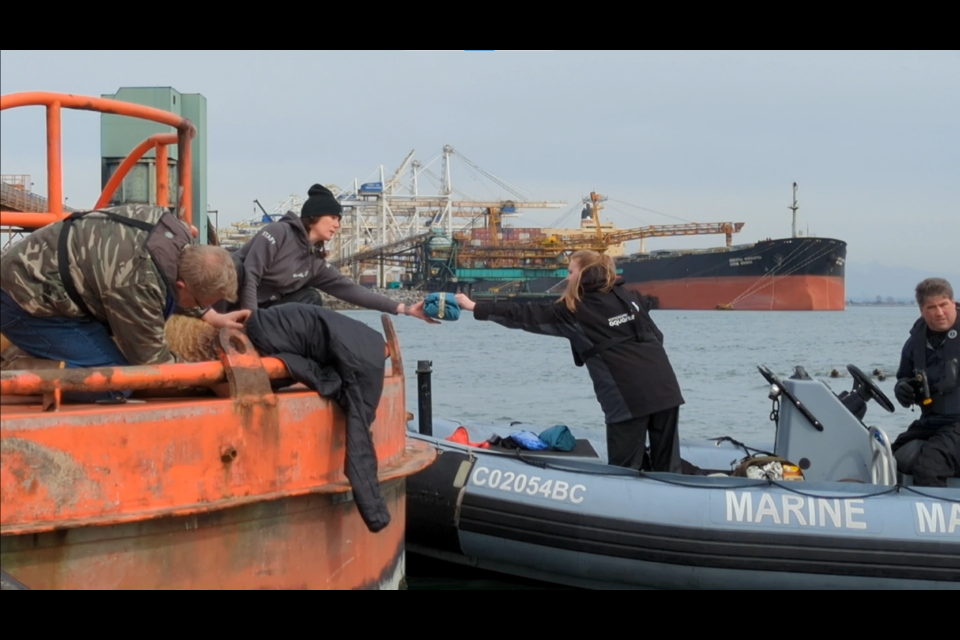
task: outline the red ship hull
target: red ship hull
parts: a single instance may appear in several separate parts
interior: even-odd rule
[[[657,309],[704,309],[731,308],[737,310],[774,310],[779,311],[802,310],[845,310],[845,289],[844,278],[839,276],[807,275],[796,275],[765,279],[748,276],[703,277],[678,280],[664,280],[625,284],[630,288],[657,299]]]

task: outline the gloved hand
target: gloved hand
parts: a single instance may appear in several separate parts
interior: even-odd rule
[[[913,385],[913,381],[909,379],[900,379],[896,384],[894,389],[895,395],[898,401],[904,408],[908,408],[916,402],[916,391]]]

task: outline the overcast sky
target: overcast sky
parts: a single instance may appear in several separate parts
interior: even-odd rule
[[[184,93],[202,93],[208,100],[209,203],[223,223],[252,216],[255,197],[268,207],[316,182],[344,185],[373,178],[380,163],[390,175],[412,148],[422,162],[435,157],[446,143],[486,170],[526,189],[539,199],[567,201],[561,210],[527,213],[512,225],[549,225],[593,189],[612,198],[603,213],[621,227],[678,222],[745,221],[737,242],[790,235],[791,184],[799,183],[799,229],[848,241],[848,260],[859,263],[879,262],[955,274],[959,272],[960,206],[960,56],[958,52],[258,52],[4,51],[0,55],[0,93],[42,90],[99,96],[125,86],[171,86]],[[100,190],[99,117],[84,111],[64,113],[65,192],[72,207],[92,206]],[[39,192],[46,193],[42,108],[4,110],[0,124],[0,158],[3,173],[30,173]],[[458,162],[453,165],[453,183],[475,197],[508,196]],[[708,245],[723,241],[718,237],[651,240],[648,249]],[[563,221],[576,226],[577,212]]]

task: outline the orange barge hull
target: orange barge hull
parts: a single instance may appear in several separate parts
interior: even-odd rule
[[[131,590],[162,589],[244,590],[249,589],[399,589],[404,587],[405,565],[403,526],[405,519],[405,478],[380,485],[394,523],[376,535],[368,532],[351,501],[342,499],[344,494],[291,497],[226,509],[215,509],[192,516],[169,517],[117,525],[61,529],[46,533],[2,537],[0,561],[7,572],[32,589],[127,589]]]
[[[782,277],[761,282],[756,277],[742,276],[733,276],[710,278],[703,277],[669,281],[655,281],[640,283],[627,283],[627,287],[657,299],[657,308],[690,310],[703,309],[713,310],[731,303],[731,308],[739,310],[773,310],[777,311],[822,310],[837,311],[845,309],[845,286],[844,277],[799,275]]]
[[[391,524],[380,532],[370,533],[356,508],[345,473],[345,418],[339,406],[309,390],[271,391],[269,379],[287,376],[281,361],[259,358],[244,334],[223,329],[220,338],[224,362],[83,370],[5,371],[0,375],[5,404],[0,422],[0,567],[31,589],[334,589],[399,588],[404,574],[405,478],[432,463],[436,451],[407,438],[403,369],[392,325],[384,318],[392,361],[372,429],[381,489],[391,515]],[[13,394],[52,394],[77,387],[84,378],[86,388],[132,387],[156,391],[159,381],[195,384],[206,381],[227,398],[147,398],[143,404],[99,405],[7,404]]]

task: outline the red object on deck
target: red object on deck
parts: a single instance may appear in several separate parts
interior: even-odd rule
[[[458,426],[454,433],[449,436],[445,440],[456,443],[478,448],[482,448],[487,449],[491,445],[487,442],[471,442],[469,439],[469,434],[467,430],[464,426]]]

